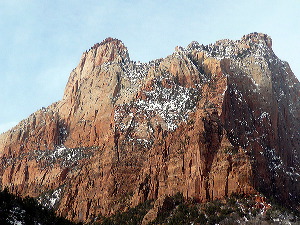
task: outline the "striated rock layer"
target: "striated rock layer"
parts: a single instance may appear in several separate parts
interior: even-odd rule
[[[299,207],[300,195],[300,170],[299,166],[300,148],[300,85],[287,63],[277,58],[272,49],[272,39],[264,34],[252,33],[237,41],[223,40],[207,46],[192,42],[187,48],[177,47],[171,56],[146,63],[131,62],[126,48],[122,42],[116,39],[108,38],[83,54],[78,66],[71,72],[62,100],[36,112],[13,128],[0,136],[0,181],[2,187],[8,187],[11,192],[26,196],[37,197],[41,203],[56,210],[57,214],[75,221],[89,221],[99,214],[109,215],[150,199],[161,201],[166,196],[181,192],[186,197],[203,202],[225,197],[235,193],[255,194],[261,193],[279,200],[290,206]]]

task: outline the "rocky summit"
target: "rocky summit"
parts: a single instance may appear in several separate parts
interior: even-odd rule
[[[120,40],[108,38],[84,52],[77,67],[71,73],[62,100],[39,110],[8,131],[0,135],[0,186],[17,195],[34,197],[44,206],[55,210],[58,215],[76,222],[90,222],[102,216],[110,216],[116,213],[125,211],[149,200],[154,200],[154,207],[143,217],[143,224],[153,221],[157,216],[157,209],[169,198],[179,193],[186,199],[191,199],[195,202],[202,203],[223,199],[233,195],[264,196],[269,199],[274,199],[291,208],[300,210],[300,84],[287,63],[279,59],[272,50],[272,40],[267,34],[251,33],[236,41],[225,39],[206,46],[193,41],[186,48],[176,47],[174,53],[163,59],[158,59],[145,63],[131,61],[126,47]]]

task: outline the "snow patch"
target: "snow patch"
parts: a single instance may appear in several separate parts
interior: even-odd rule
[[[263,113],[257,118],[261,120],[261,119],[265,118],[269,118],[270,117],[269,113],[265,112],[263,112]]]
[[[63,188],[63,186],[60,187],[56,189],[52,192],[50,192],[46,193],[38,198],[38,202],[43,206],[49,209],[52,209],[56,207],[60,200],[62,196]]]

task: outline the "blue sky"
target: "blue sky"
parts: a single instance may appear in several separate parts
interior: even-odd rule
[[[255,0],[249,1],[227,0],[158,0],[147,1],[139,0],[111,0],[107,1],[91,0],[75,0],[71,1],[59,0],[44,1],[40,0],[0,0],[0,109],[0,133],[8,129],[37,110],[61,99],[67,80],[72,69],[76,67],[83,52],[107,37],[113,37],[122,40],[127,47],[132,60],[145,62],[158,58],[165,57],[174,51],[175,46],[179,45],[184,47],[194,40],[202,44],[208,44],[226,38],[237,40],[244,35],[255,31],[269,34],[273,40],[273,49],[278,57],[289,62],[292,69],[298,78],[300,78],[300,65],[299,60],[300,42],[300,0]]]

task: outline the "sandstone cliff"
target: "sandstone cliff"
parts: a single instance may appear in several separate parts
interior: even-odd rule
[[[45,205],[54,208],[58,214],[74,221],[89,221],[99,214],[109,215],[136,205],[149,199],[158,199],[181,192],[185,196],[203,202],[228,196],[233,193],[262,193],[267,196],[276,198],[291,206],[299,206],[300,180],[300,170],[299,166],[300,148],[300,85],[287,63],[280,60],[273,52],[271,38],[264,34],[252,33],[237,41],[223,40],[207,46],[192,42],[187,48],[177,47],[172,55],[146,63],[138,63],[130,60],[127,49],[120,40],[109,38],[94,46],[83,54],[78,65],[71,73],[62,100],[36,112],[13,128],[0,136],[0,184],[14,193],[36,197]]]

